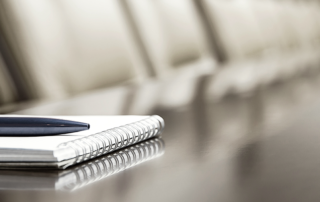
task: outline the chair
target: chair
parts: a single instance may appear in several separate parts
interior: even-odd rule
[[[310,2],[262,0],[260,1],[246,0],[199,0],[210,23],[210,29],[218,35],[212,37],[221,44],[221,50],[226,56],[226,63],[208,89],[209,93],[211,90],[215,96],[220,97],[232,90],[238,93],[246,93],[254,90],[257,86],[269,84],[277,80],[290,77],[298,73],[319,57],[314,55],[308,50],[303,47],[310,43],[310,39],[315,35],[316,26],[311,26],[313,20],[310,19],[309,5],[314,4]]]
[[[125,83],[134,83],[142,80],[147,76],[142,59],[136,49],[136,45],[132,38],[120,4],[115,0],[106,1],[102,0],[93,1],[77,0],[44,0],[25,1],[23,0],[3,0],[0,6],[6,15],[2,22],[11,25],[6,27],[5,33],[14,51],[15,56],[20,62],[19,71],[27,71],[25,75],[32,84],[29,90],[31,94],[33,91],[37,98],[44,99],[59,99],[92,90]]]
[[[296,1],[280,1],[278,3],[280,10],[280,21],[287,41],[285,50],[288,56],[287,58],[288,64],[283,69],[286,75],[293,75],[305,71],[311,67],[317,67],[319,64],[319,49],[315,45],[320,42],[317,42],[317,30],[319,25],[315,16],[312,11],[320,7],[316,5],[311,1],[304,2]]]
[[[156,90],[156,93],[161,95],[159,98],[159,105],[163,107],[167,107],[182,106],[192,101],[197,82],[194,78],[198,75],[209,74],[214,72],[216,68],[216,60],[213,58],[199,14],[192,0],[161,0],[157,1],[141,0],[123,0],[124,4],[127,10],[137,33],[137,36],[149,59],[149,65],[155,76],[168,85],[162,85],[161,89]]]
[[[262,36],[261,30],[260,30],[251,6],[250,1],[236,0],[231,0],[227,1],[219,0],[203,0],[202,3],[206,13],[211,23],[211,29],[215,29],[215,32],[217,32],[217,38],[223,45],[224,50],[228,60],[242,60],[259,54],[264,47],[264,42]]]
[[[218,98],[232,91],[239,93],[250,91],[256,87],[259,80],[253,75],[258,74],[259,69],[257,66],[267,48],[267,42],[265,41],[263,33],[259,26],[257,19],[252,7],[251,1],[239,0],[199,0],[199,3],[203,9],[206,18],[208,22],[209,28],[214,35],[211,36],[219,46],[220,52],[222,52],[224,56],[224,63],[217,75],[213,80],[209,82],[208,91],[209,97],[214,98]]]

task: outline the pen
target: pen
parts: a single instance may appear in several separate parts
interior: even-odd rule
[[[86,123],[78,122],[67,120],[48,118],[24,117],[0,117],[0,135],[11,136],[15,136],[32,135],[36,136],[47,135],[55,135],[76,132],[90,129],[90,125]]]

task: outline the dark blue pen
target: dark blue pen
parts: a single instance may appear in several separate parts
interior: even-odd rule
[[[0,135],[11,136],[15,136],[32,135],[36,136],[47,135],[55,135],[76,132],[90,129],[90,125],[86,123],[72,121],[59,119],[49,118],[22,117],[0,117]]]

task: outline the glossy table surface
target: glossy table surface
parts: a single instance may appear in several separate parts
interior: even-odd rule
[[[7,171],[0,171],[0,175],[7,183],[2,183],[0,194],[0,201],[78,201],[128,201],[132,202],[157,201],[253,201],[320,201],[320,94],[319,90],[320,82],[320,76],[311,74],[291,79],[287,83],[280,82],[241,96],[231,95],[218,100],[213,100],[204,89],[210,79],[203,78],[196,82],[196,87],[192,95],[192,99],[180,106],[176,105],[172,106],[165,105],[149,107],[149,111],[144,111],[140,113],[157,114],[163,117],[166,123],[166,128],[161,137],[165,144],[164,154],[94,182],[89,182],[81,188],[70,191],[63,191],[52,188],[32,190],[32,186],[23,189],[13,186],[21,174],[26,175],[22,170],[11,173]],[[119,95],[122,88],[113,90],[103,91],[61,102],[19,112],[25,114],[125,114],[126,110],[116,110],[114,105],[103,104],[110,97],[116,99],[115,94]],[[44,179],[50,178],[53,185],[63,178],[55,171],[50,171],[40,174],[35,171],[29,171],[27,175],[34,176],[38,175]],[[95,100],[94,104],[86,104]],[[95,99],[100,96],[100,101]]]

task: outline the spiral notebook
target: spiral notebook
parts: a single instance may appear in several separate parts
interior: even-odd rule
[[[164,127],[164,121],[160,116],[155,115],[151,116],[50,116],[50,118],[55,118],[90,123],[90,130],[53,136],[21,137],[0,137],[0,169],[9,167],[22,168],[35,168],[39,167],[46,168],[55,168],[64,169],[72,165],[97,157],[145,140],[160,134]]]
[[[164,141],[160,138],[155,137],[137,144],[127,147],[103,156],[80,164],[64,170],[49,171],[43,170],[0,170],[0,190],[52,190],[73,191],[120,172],[124,170],[161,156],[165,151]]]

